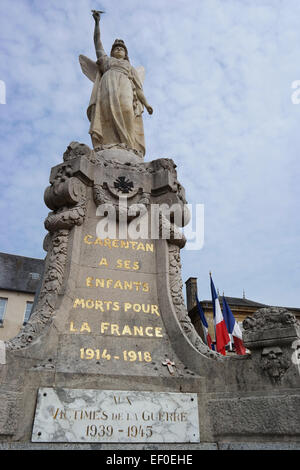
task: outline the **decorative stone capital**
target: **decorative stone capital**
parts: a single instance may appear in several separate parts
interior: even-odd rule
[[[251,350],[280,345],[289,345],[297,338],[300,332],[300,326],[293,314],[284,308],[278,307],[268,307],[256,311],[252,317],[248,317],[244,320],[243,325],[244,330],[243,337],[246,347]]]
[[[68,147],[64,155],[64,163],[56,166],[51,170],[50,181],[51,185],[45,189],[44,198],[46,204],[53,212],[50,213],[45,221],[45,228],[52,233],[58,230],[65,229],[69,230],[75,225],[81,225],[84,219],[86,210],[87,186],[91,185],[93,181],[93,164],[95,160],[94,152],[89,147],[84,144],[80,144],[77,142],[72,142]]]
[[[244,330],[243,337],[245,346],[251,350],[254,359],[258,364],[262,371],[268,375],[273,382],[279,382],[292,364],[293,366],[292,356],[293,352],[292,345],[296,340],[300,338],[300,326],[293,314],[284,308],[274,307],[269,307],[258,310],[252,317],[247,317],[243,323]]]

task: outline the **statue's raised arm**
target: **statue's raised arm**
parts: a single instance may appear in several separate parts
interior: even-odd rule
[[[95,19],[94,36],[94,42],[97,59],[100,59],[105,53],[101,40],[100,33],[100,18],[102,13],[104,13],[105,12],[101,11],[92,10],[94,21]]]
[[[83,73],[94,82],[93,90],[87,112],[90,123],[90,133],[94,149],[102,150],[107,148],[116,147],[131,150],[143,158],[145,152],[144,134],[142,116],[144,105],[150,115],[154,111],[147,101],[143,91],[143,78],[142,67],[135,69],[130,63],[127,48],[123,40],[117,38],[112,45],[110,56],[106,55],[100,37],[100,16],[102,12],[93,10],[93,17],[95,21],[94,36],[94,41],[97,59],[97,63],[82,55],[79,58],[80,63]]]

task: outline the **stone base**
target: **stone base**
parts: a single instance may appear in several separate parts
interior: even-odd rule
[[[223,443],[211,442],[207,442],[196,444],[111,444],[79,444],[63,443],[59,444],[47,443],[43,444],[37,443],[16,443],[2,442],[0,445],[0,451],[7,450],[15,450],[19,451],[28,450],[69,450],[85,450],[108,451],[144,451],[148,452],[155,451],[193,451],[242,450],[267,450],[271,451],[280,450],[300,450],[300,442],[242,442],[238,443],[234,442]]]
[[[246,327],[245,340],[251,341],[251,355],[224,357],[210,350],[199,337],[188,315],[182,290],[180,250],[184,245],[184,239],[177,236],[183,221],[177,226],[161,212],[158,220],[160,240],[151,234],[141,238],[141,244],[128,235],[126,242],[116,233],[112,238],[100,237],[97,230],[99,220],[98,207],[109,204],[119,219],[125,215],[129,225],[138,221],[139,212],[128,212],[138,204],[144,206],[150,227],[152,220],[151,205],[176,204],[184,210],[186,203],[184,190],[178,181],[175,163],[169,159],[160,159],[144,163],[143,158],[130,149],[114,147],[93,151],[84,144],[71,142],[64,154],[64,162],[51,170],[50,185],[45,192],[45,202],[51,211],[45,222],[48,234],[44,245],[48,252],[42,284],[31,318],[16,337],[7,342],[0,366],[0,449],[162,450],[245,449],[300,449],[300,380],[297,348],[299,343],[300,329],[288,312],[279,312],[274,323],[273,311],[258,312],[254,321]],[[128,443],[75,443],[63,436],[64,443],[31,443],[39,388],[61,388],[144,392],[197,393],[200,443],[184,443],[181,433],[177,443]],[[127,202],[124,212],[120,200]],[[168,231],[168,238],[161,236]]]

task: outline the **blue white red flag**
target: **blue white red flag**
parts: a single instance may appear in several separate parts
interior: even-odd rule
[[[222,353],[220,354],[226,355],[225,347],[230,341],[230,339],[220,305],[218,296],[216,292],[214,284],[211,275],[210,277],[211,291],[214,316],[215,331],[216,339],[216,348],[217,352]]]
[[[198,310],[199,315],[202,323],[205,336],[205,340],[210,349],[212,349],[212,342],[211,337],[208,331],[208,324],[201,304],[198,299],[197,295],[196,294],[196,299]]]
[[[242,336],[242,332],[232,313],[232,312],[224,296],[223,297],[223,314],[224,318],[227,328],[229,334],[232,335],[235,347],[236,353],[240,355],[245,355],[246,353],[246,349],[243,343]]]

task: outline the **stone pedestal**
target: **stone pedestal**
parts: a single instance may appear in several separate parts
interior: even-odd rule
[[[184,191],[178,181],[174,161],[166,159],[145,163],[126,151],[114,150],[96,153],[85,145],[72,142],[64,155],[64,162],[51,170],[50,185],[45,191],[45,202],[51,210],[44,224],[49,232],[44,243],[47,253],[43,282],[30,320],[17,337],[6,343],[7,360],[3,370],[3,381],[9,392],[6,396],[7,416],[0,433],[13,436],[13,440],[45,442],[45,431],[31,435],[38,391],[52,389],[59,394],[61,390],[85,390],[91,394],[107,390],[127,393],[134,403],[131,392],[152,393],[173,393],[178,394],[178,400],[190,393],[195,393],[196,406],[190,417],[184,414],[184,420],[197,418],[197,434],[182,436],[182,442],[199,442],[198,392],[204,389],[205,380],[193,370],[200,354],[218,360],[218,356],[204,345],[191,324],[184,305],[180,267],[180,248],[186,243],[179,229],[173,222],[174,217],[182,226],[187,220]],[[131,434],[125,442],[152,442],[154,438],[160,442],[180,442],[180,437],[166,438],[163,431],[159,437],[146,436],[144,427],[138,436]],[[101,225],[107,223],[107,213],[116,232],[106,235],[101,232]],[[64,436],[58,431],[58,442],[81,442],[84,437]],[[49,404],[51,422],[66,414],[63,410],[55,418],[55,404]],[[92,427],[87,442],[100,443]],[[160,208],[162,204],[174,208],[169,218]],[[147,394],[145,417],[151,407],[151,394]],[[120,435],[105,442],[123,442]],[[117,402],[109,405],[117,410]],[[138,407],[140,413],[145,402]],[[15,377],[12,384],[9,375]],[[48,443],[56,440],[48,437]]]
[[[260,416],[261,404],[273,391],[273,383],[269,376],[261,374],[253,356],[230,358],[221,356],[208,348],[197,334],[187,314],[182,289],[180,250],[186,243],[180,229],[188,220],[184,190],[178,181],[174,162],[167,158],[145,163],[131,155],[107,150],[105,155],[95,152],[85,145],[72,142],[64,154],[64,162],[51,170],[50,185],[45,192],[45,202],[51,210],[45,222],[48,232],[44,244],[47,254],[42,285],[31,317],[18,336],[7,342],[0,367],[0,394],[2,405],[0,424],[0,442],[10,445],[17,442],[32,446],[47,442],[61,446],[65,442],[98,446],[127,442],[129,446],[155,441],[156,446],[180,444],[200,448],[205,443],[226,442],[249,436],[245,417],[250,408],[258,426],[249,433],[255,441],[260,441],[259,423],[269,422]],[[292,364],[287,375],[289,381],[276,384],[278,398],[287,387],[297,395],[298,368]],[[112,419],[116,412],[117,433],[109,435],[111,428],[95,428],[95,421],[106,414]],[[86,438],[72,430],[69,419],[86,419]],[[238,401],[241,405],[241,425],[234,427],[228,412]],[[289,425],[285,423],[278,435],[279,441],[289,436],[288,425],[293,433],[298,420],[295,415]],[[43,420],[60,420],[60,424],[50,436],[43,431]],[[108,392],[111,402],[104,408],[94,399]],[[115,224],[116,232],[102,235],[109,217]],[[290,417],[293,412],[295,401],[287,399],[282,406]],[[172,424],[181,419],[177,437],[172,439]],[[249,408],[246,396],[256,395],[256,405]],[[122,403],[118,401],[120,396],[127,397],[126,410],[120,411]],[[186,433],[187,423],[200,432]],[[177,409],[174,404],[182,403],[182,398],[188,408]],[[75,408],[70,405],[71,396],[79,400]],[[191,397],[197,401],[196,408],[188,406]],[[168,402],[167,393],[178,395]],[[121,236],[125,228],[130,229],[125,238]],[[165,432],[168,418],[171,432]],[[48,403],[48,396],[59,397]],[[126,427],[126,416],[133,428]],[[132,416],[140,427],[137,432]],[[119,438],[127,432],[127,441]]]

